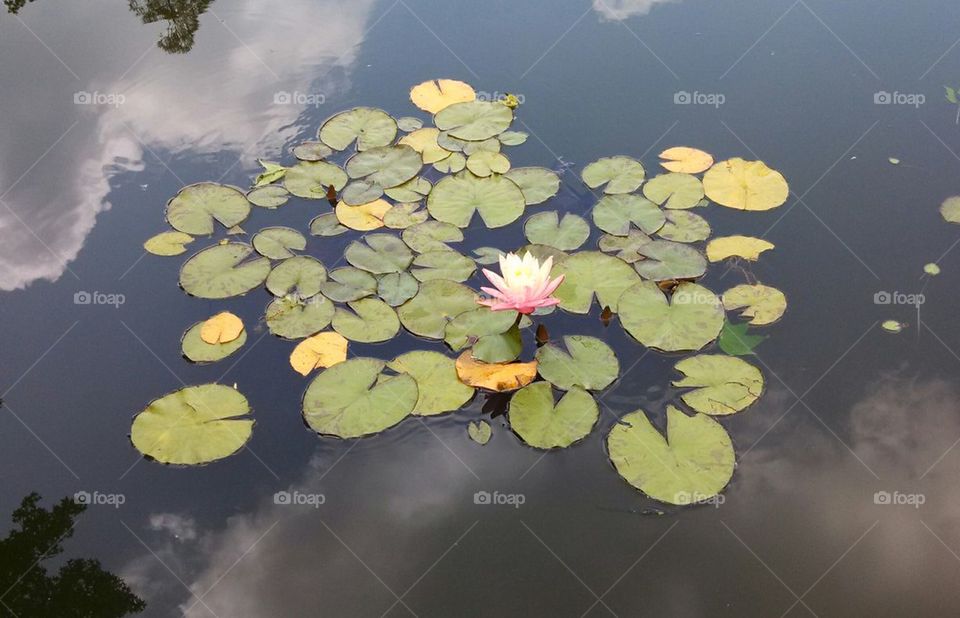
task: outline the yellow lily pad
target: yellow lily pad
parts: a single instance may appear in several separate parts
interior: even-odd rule
[[[337,218],[343,225],[351,229],[361,231],[370,231],[384,226],[383,217],[393,206],[385,200],[377,198],[377,200],[356,206],[351,206],[342,201],[338,203],[335,210]]]
[[[316,334],[300,342],[291,353],[289,361],[294,370],[305,376],[317,368],[327,368],[346,360],[348,340],[338,333],[329,331]]]
[[[766,325],[777,321],[786,310],[787,302],[785,295],[778,289],[760,284],[751,285],[743,283],[728,290],[722,296],[722,303],[727,310],[742,309],[740,316],[751,318],[749,323],[755,325]]]
[[[469,386],[500,392],[516,390],[530,384],[536,376],[538,364],[536,360],[524,363],[519,362],[503,363],[487,363],[479,361],[473,358],[471,350],[467,350],[456,359],[457,374],[461,382]]]
[[[749,161],[739,158],[733,158],[716,164],[707,171],[703,179],[704,190],[707,197],[718,204],[735,209],[753,211],[763,211],[775,208],[783,204],[789,195],[789,189],[786,181],[780,173],[770,168],[761,161]]]
[[[740,257],[752,261],[756,261],[761,253],[774,248],[774,244],[760,238],[738,235],[733,236],[721,237],[713,239],[707,244],[705,249],[707,257],[711,262],[717,262],[730,257]]]
[[[410,92],[410,98],[414,105],[423,110],[434,114],[455,103],[471,101],[475,100],[476,96],[475,92],[471,86],[461,81],[449,79],[438,79],[425,81],[413,87]]]
[[[412,148],[421,155],[424,164],[432,164],[442,160],[450,156],[451,152],[441,147],[436,141],[440,131],[434,127],[426,127],[414,131],[403,137],[397,144],[406,145]]]
[[[219,344],[228,343],[235,340],[240,336],[244,329],[243,321],[235,315],[229,312],[222,312],[213,316],[204,322],[200,331],[200,337],[205,343],[212,344]]]
[[[661,160],[661,166],[672,172],[695,174],[702,172],[710,168],[714,162],[713,157],[709,154],[701,150],[689,147],[678,146],[670,148],[665,150],[659,154]]]

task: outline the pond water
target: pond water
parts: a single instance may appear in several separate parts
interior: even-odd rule
[[[239,2],[8,2],[0,21],[0,235],[0,532],[11,530],[9,515],[31,491],[46,505],[82,491],[95,498],[65,543],[64,557],[96,558],[147,603],[144,616],[666,616],[947,615],[960,611],[960,447],[960,344],[953,293],[960,285],[957,231],[937,211],[942,200],[959,192],[960,127],[943,85],[960,86],[955,2],[623,0],[451,3],[434,0]],[[749,410],[720,419],[736,447],[737,467],[730,486],[710,505],[673,508],[649,499],[619,478],[607,456],[606,435],[622,415],[643,407],[662,429],[666,405],[677,401],[673,355],[650,354],[614,324],[604,329],[596,305],[589,318],[559,313],[548,318],[551,333],[603,336],[629,370],[603,396],[599,423],[587,438],[570,448],[545,453],[525,446],[481,395],[459,413],[404,422],[374,437],[358,440],[323,439],[303,425],[300,402],[307,382],[287,365],[292,343],[270,335],[259,320],[270,297],[262,290],[223,302],[190,298],[176,287],[181,259],[143,255],[142,242],[164,229],[163,206],[183,185],[206,180],[248,187],[261,157],[292,164],[291,146],[314,137],[325,117],[360,104],[424,118],[407,100],[410,86],[441,76],[464,80],[485,96],[514,92],[522,101],[513,127],[531,136],[509,152],[514,166],[546,166],[563,174],[563,187],[548,208],[585,215],[597,199],[577,178],[584,165],[606,155],[628,154],[655,171],[658,151],[677,144],[701,148],[717,158],[760,159],[786,176],[792,192],[784,206],[764,213],[709,208],[714,235],[761,235],[777,246],[749,268],[754,277],[785,292],[790,302],[783,320],[755,331],[767,337],[747,359],[763,370],[767,392]],[[185,384],[236,383],[253,407],[257,426],[245,450],[205,467],[170,467],[146,460],[129,443],[130,419],[152,400]],[[244,351],[219,363],[195,367],[180,356],[180,337],[186,327],[225,308],[242,316],[250,332]],[[325,201],[294,200],[276,212],[257,210],[243,228],[304,224],[328,208]],[[513,249],[524,242],[520,225],[490,231],[474,220],[461,251],[487,245]],[[387,359],[423,344],[406,334],[387,344],[359,345],[352,353]],[[717,292],[742,281],[743,273],[714,265],[702,281]],[[340,259],[347,238],[310,239],[316,255],[329,265]],[[489,419],[494,438],[482,448],[467,436],[468,421]],[[511,496],[513,504],[477,504],[477,492]],[[0,603],[21,595],[16,574],[0,591]],[[908,325],[896,336],[879,327],[888,318]],[[283,504],[276,492],[302,496],[307,504]],[[924,278],[923,266],[935,261],[943,271]],[[922,292],[922,305],[899,302]]]

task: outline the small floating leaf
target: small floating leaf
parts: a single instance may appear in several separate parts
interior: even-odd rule
[[[523,213],[525,204],[524,195],[514,182],[504,176],[493,176],[482,178],[468,172],[461,175],[446,177],[436,183],[427,200],[427,207],[430,213],[435,219],[464,228],[468,226],[477,210],[488,228],[502,227],[518,219]]]
[[[547,344],[538,350],[536,357],[539,362],[539,372],[542,377],[559,389],[566,390],[579,387],[589,390],[601,390],[612,384],[619,374],[619,363],[612,349],[600,339],[586,336],[565,336],[563,339],[566,351],[553,344]]]
[[[694,174],[702,172],[710,168],[713,164],[713,157],[709,154],[701,150],[683,146],[666,149],[658,155],[663,160],[660,165],[672,172]]]
[[[254,185],[255,188],[263,187],[284,177],[288,168],[274,162],[266,161],[259,159],[258,161],[265,170],[257,176]]]
[[[467,286],[451,281],[440,279],[423,283],[417,295],[396,309],[400,320],[406,329],[417,335],[433,339],[443,339],[448,322],[462,313],[477,308],[477,297],[475,292]]]
[[[888,160],[892,165],[899,165],[901,161],[897,158],[890,157]]]
[[[202,298],[221,299],[243,294],[262,284],[270,272],[270,260],[262,257],[244,261],[254,251],[250,245],[229,242],[225,244],[212,246],[200,251],[185,262],[180,272],[180,285],[190,295]]]
[[[177,231],[168,231],[157,234],[146,241],[143,246],[146,251],[154,255],[163,256],[173,256],[180,255],[186,252],[186,245],[192,242],[194,238],[188,234]]]
[[[742,309],[739,316],[750,318],[749,323],[756,326],[770,324],[777,321],[785,312],[787,303],[786,297],[780,290],[760,284],[751,285],[743,284],[727,290],[722,296],[722,302],[727,310]]]
[[[398,128],[402,131],[409,133],[421,128],[423,125],[423,121],[415,117],[405,116],[407,117],[396,118]]]
[[[706,246],[706,255],[710,262],[716,262],[734,256],[743,258],[752,261],[756,261],[761,253],[774,248],[773,244],[763,239],[739,235],[714,238]]]
[[[327,368],[345,361],[347,356],[348,341],[340,334],[333,332],[322,332],[305,339],[296,346],[290,355],[289,362],[293,369],[305,377],[317,368]]]
[[[474,90],[470,85],[458,80],[446,79],[438,79],[423,82],[413,87],[410,92],[410,100],[419,108],[432,114],[439,112],[452,104],[473,101],[476,97]]]
[[[924,271],[927,275],[934,276],[940,274],[941,270],[937,264],[933,263],[929,263],[924,266]]]
[[[468,435],[473,441],[481,445],[484,445],[488,443],[492,436],[492,430],[490,424],[485,421],[482,420],[474,422],[470,422],[468,425]]]
[[[200,332],[200,337],[205,343],[212,344],[217,344],[228,343],[240,337],[244,330],[244,326],[242,320],[234,314],[229,312],[220,312],[203,322]]]
[[[320,294],[305,300],[294,299],[289,297],[277,298],[269,304],[265,312],[265,320],[270,333],[288,339],[299,339],[307,337],[319,332],[329,325],[336,309],[332,302]]]
[[[780,173],[770,168],[761,161],[745,161],[738,157],[717,163],[704,174],[703,184],[706,197],[721,205],[740,210],[761,211],[772,209],[782,205],[788,197],[789,189],[786,181]]]
[[[942,216],[947,222],[954,223],[960,223],[960,196],[952,196],[943,201],[940,207],[940,212]]]
[[[502,174],[508,172],[511,166],[508,157],[498,152],[480,151],[469,155],[466,164],[467,169],[474,174],[481,177],[485,177],[495,173]]]
[[[310,223],[310,231],[311,235],[320,236],[335,236],[347,232],[349,228],[341,225],[335,212],[328,212],[314,218]]]
[[[762,374],[756,367],[736,357],[723,355],[700,355],[683,359],[676,364],[675,369],[685,375],[684,379],[674,381],[673,386],[680,388],[694,388],[681,395],[682,400],[695,411],[711,415],[727,415],[743,410],[756,401],[762,393],[764,383]]]
[[[465,350],[456,361],[456,368],[458,377],[464,384],[497,392],[511,391],[521,388],[533,381],[537,373],[537,362],[533,361],[525,363],[516,362],[508,363],[485,363],[474,359],[470,350]]]
[[[358,107],[351,110],[338,113],[326,121],[319,130],[319,140],[334,150],[342,151],[355,141],[358,152],[371,148],[389,145],[395,138],[397,131],[396,121],[392,117],[382,110],[368,107]]]
[[[214,220],[227,228],[240,224],[250,215],[250,203],[242,192],[235,188],[213,182],[202,182],[182,188],[167,204],[166,213],[167,220],[174,229],[187,234],[195,235],[208,235],[214,232]]]
[[[498,138],[501,144],[507,146],[514,146],[522,144],[527,140],[528,136],[527,132],[517,131],[505,131],[498,136]]]
[[[268,186],[257,188],[247,193],[247,199],[253,204],[260,207],[270,209],[276,209],[288,202],[290,194],[285,187],[277,185]]]
[[[895,334],[901,332],[905,328],[905,324],[895,320],[886,320],[881,323],[881,328],[887,332]]]
[[[574,250],[580,247],[588,238],[590,234],[589,224],[581,217],[567,212],[560,220],[557,210],[538,213],[528,218],[524,225],[524,232],[528,240],[532,243],[548,245],[566,251]]]
[[[548,382],[536,382],[516,392],[511,398],[509,410],[510,427],[529,445],[540,449],[565,448],[582,439],[588,435],[599,418],[599,408],[594,398],[580,387],[572,387],[555,405],[553,390]]]
[[[644,198],[634,195],[610,195],[602,197],[593,210],[593,219],[596,226],[607,233],[620,236],[627,236],[631,229],[631,223],[647,234],[652,234],[656,232],[664,225],[666,218],[662,210],[655,204]]]
[[[459,409],[473,397],[474,389],[464,384],[458,379],[454,360],[438,352],[430,351],[414,351],[399,356],[386,365],[392,370],[412,376],[417,383],[419,395],[413,414],[425,416],[438,414]]]
[[[390,305],[376,298],[365,298],[348,303],[350,311],[344,308],[337,308],[332,320],[332,327],[339,333],[350,340],[365,343],[373,343],[387,341],[395,337],[399,330],[400,324],[395,311]]]
[[[313,162],[322,160],[333,154],[333,150],[321,142],[313,141],[305,142],[297,146],[293,149],[293,153],[296,158],[302,161],[308,161]]]
[[[227,357],[242,347],[247,339],[246,331],[242,330],[237,338],[225,343],[207,343],[201,337],[201,330],[206,322],[198,322],[186,331],[181,341],[181,349],[184,356],[192,362],[201,363],[215,362]]]
[[[626,290],[620,298],[618,310],[621,322],[627,332],[645,346],[667,352],[698,350],[715,339],[720,333],[724,320],[724,311],[719,299],[708,288],[692,283],[680,283],[669,300],[654,282],[644,281]]]
[[[294,257],[293,250],[304,250],[306,246],[306,240],[301,233],[294,229],[287,227],[268,227],[255,234],[252,240],[253,247],[263,256],[271,259],[280,260]]]
[[[320,292],[321,285],[326,279],[326,269],[320,261],[310,256],[295,256],[282,262],[273,268],[266,280],[266,286],[269,292],[275,296],[282,297],[293,294],[303,298],[309,298]]]
[[[634,159],[624,156],[615,156],[600,159],[586,166],[582,173],[582,178],[589,188],[595,189],[605,184],[604,194],[626,194],[635,191],[642,183],[645,177],[645,171],[642,165]]]
[[[524,197],[526,205],[534,205],[542,203],[556,195],[559,190],[560,184],[559,176],[550,169],[539,167],[522,167],[512,169],[504,175],[519,187]]]
[[[482,101],[469,101],[465,102],[454,103],[445,107],[435,115],[434,120],[436,127],[443,131],[447,131],[451,136],[464,140],[473,141],[481,141],[493,137],[507,129],[513,120],[513,114],[510,108],[496,102]]]
[[[660,174],[646,182],[643,187],[643,194],[649,200],[668,209],[687,209],[696,207],[704,197],[704,190],[702,182],[696,177],[689,174],[676,173]]]
[[[627,264],[616,258],[599,252],[587,251],[572,254],[568,259],[555,264],[550,277],[565,275],[565,279],[553,295],[560,300],[560,307],[570,312],[584,314],[589,312],[595,294],[601,306],[608,306],[616,311],[618,300],[622,292],[640,280],[636,272]]]

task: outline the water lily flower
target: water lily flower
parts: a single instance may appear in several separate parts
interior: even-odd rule
[[[499,261],[502,276],[483,268],[484,274],[495,287],[482,287],[481,289],[493,298],[478,301],[495,311],[514,310],[522,314],[529,314],[538,308],[556,305],[561,301],[551,295],[564,280],[563,275],[553,279],[549,278],[554,260],[550,256],[542,264],[527,251],[523,258],[514,253],[500,254]]]

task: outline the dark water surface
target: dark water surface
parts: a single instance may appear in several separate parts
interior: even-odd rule
[[[0,388],[0,532],[9,529],[8,514],[33,490],[50,502],[81,491],[124,497],[121,506],[94,505],[80,518],[66,555],[97,558],[148,602],[148,616],[701,616],[942,616],[960,613],[960,409],[960,335],[956,327],[960,251],[950,252],[958,233],[936,213],[941,200],[960,191],[960,129],[941,85],[960,85],[959,9],[947,0],[825,2],[818,0],[556,2],[324,1],[172,3],[179,21],[152,23],[152,4],[97,1],[38,0],[0,18]],[[190,298],[177,289],[178,258],[142,257],[142,240],[164,229],[163,205],[184,184],[210,179],[246,186],[260,156],[290,162],[289,146],[313,136],[324,117],[354,105],[378,106],[398,116],[417,112],[407,101],[409,86],[437,76],[464,79],[480,91],[522,94],[517,125],[532,137],[510,153],[514,165],[573,166],[551,208],[584,213],[594,203],[574,174],[600,155],[630,154],[654,170],[658,150],[675,145],[699,146],[717,157],[760,158],[786,175],[793,193],[784,207],[765,213],[707,212],[715,234],[764,235],[777,246],[752,269],[757,278],[786,292],[790,309],[757,350],[768,390],[755,407],[722,421],[735,442],[739,466],[720,506],[663,510],[621,480],[607,460],[603,439],[616,418],[641,406],[659,420],[676,393],[669,387],[673,358],[644,352],[614,324],[606,333],[628,374],[606,395],[599,428],[575,448],[544,454],[521,444],[497,416],[491,443],[481,448],[467,438],[466,423],[482,415],[479,397],[466,411],[420,422],[415,417],[372,439],[346,442],[319,438],[302,425],[299,402],[306,383],[286,364],[291,344],[252,327],[246,353],[209,366],[193,367],[180,357],[179,338],[185,327],[225,307],[255,325],[269,299],[264,291],[219,303]],[[184,385],[216,381],[238,385],[254,407],[257,425],[247,449],[224,461],[196,469],[169,468],[142,460],[127,440],[131,417],[149,401]],[[275,214],[256,210],[245,230],[276,223],[302,227],[325,206],[296,199]],[[519,225],[504,231],[470,230],[467,246],[520,244]],[[552,333],[604,333],[597,320],[558,315]],[[878,291],[917,293],[925,285],[923,307],[874,304]],[[320,508],[274,504],[274,493],[285,490],[325,496]],[[403,336],[386,346],[356,346],[354,352],[385,358],[422,344]],[[474,504],[478,490],[524,495],[520,508]],[[717,292],[742,281],[742,274],[713,267],[704,282]],[[124,295],[122,306],[74,304],[79,292]],[[923,495],[922,506],[876,504],[875,492]],[[921,105],[875,104],[877,92],[925,96]],[[337,262],[343,241],[310,241],[327,265]],[[720,106],[674,103],[680,92],[723,96]],[[311,96],[319,105],[275,104],[278,91]],[[878,322],[891,317],[910,324],[898,337],[881,332]],[[928,282],[920,277],[924,263],[939,261],[944,273]],[[95,104],[75,104],[78,92],[89,92]]]

